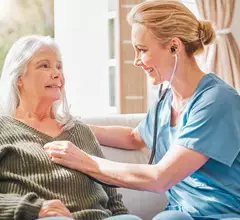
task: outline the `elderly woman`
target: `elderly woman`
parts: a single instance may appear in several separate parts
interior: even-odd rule
[[[129,213],[122,203],[121,196],[115,189],[101,186],[82,173],[63,167],[52,162],[43,148],[46,143],[54,141],[70,141],[83,150],[95,156],[103,157],[99,145],[91,131],[86,125],[73,118],[69,112],[64,90],[64,78],[62,68],[62,64],[58,47],[50,37],[28,36],[20,39],[13,45],[8,54],[5,61],[0,82],[1,93],[0,102],[0,213],[0,219],[9,220],[32,220],[52,216],[61,216],[73,218],[77,220],[97,220],[104,219],[110,216]]]

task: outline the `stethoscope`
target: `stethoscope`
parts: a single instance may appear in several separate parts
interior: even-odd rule
[[[154,131],[152,145],[152,150],[150,158],[148,164],[152,164],[155,156],[156,150],[157,135],[158,125],[158,111],[160,104],[164,99],[167,93],[170,89],[173,79],[176,73],[176,70],[178,62],[178,57],[175,53],[175,62],[172,74],[168,85],[166,89],[163,92],[163,84],[160,84],[159,91],[158,95],[159,99],[156,104],[155,110],[154,125]],[[101,184],[101,185],[113,188],[120,188],[119,186],[108,184],[104,182],[98,180],[88,175],[87,175],[90,179],[97,183]],[[155,69],[159,75],[160,75],[157,70],[157,68],[155,68]]]

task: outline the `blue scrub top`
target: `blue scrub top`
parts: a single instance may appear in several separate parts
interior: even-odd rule
[[[177,210],[189,213],[194,219],[219,219],[227,217],[240,217],[240,97],[237,92],[214,74],[209,73],[202,78],[192,97],[187,102],[175,128],[170,126],[172,94],[170,90],[159,106],[158,118],[157,147],[154,162],[157,163],[164,155],[168,150],[171,145],[179,145],[199,152],[209,157],[208,162],[191,175],[175,185],[167,191],[167,195],[169,203],[166,208],[168,210]],[[148,147],[152,148],[155,108],[155,104],[137,128],[141,136]]]

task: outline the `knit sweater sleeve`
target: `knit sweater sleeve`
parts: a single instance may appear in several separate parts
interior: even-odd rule
[[[122,195],[118,193],[116,189],[114,188],[103,186],[104,191],[106,192],[109,198],[107,205],[107,207],[112,213],[112,215],[126,214],[129,213],[127,208],[124,205],[122,199]],[[102,151],[100,147],[100,145],[97,139],[91,130],[88,126],[83,124],[86,130],[86,132],[85,134],[89,142],[90,141],[91,141],[92,151],[92,155],[99,156],[97,157],[105,158]]]
[[[129,213],[128,209],[124,206],[122,199],[122,195],[118,193],[116,189],[108,187],[103,186],[103,187],[109,198],[108,202],[107,207],[112,213],[112,215],[128,214]]]
[[[21,219],[28,220],[34,220],[38,218],[38,214],[42,205],[43,201],[43,199],[38,198],[38,196],[34,193],[28,193],[27,195],[23,196],[22,196],[15,194],[0,194],[0,219],[9,220],[23,220]]]
[[[24,219],[27,220],[35,220],[38,216],[41,207],[44,200],[39,198],[36,193],[29,193],[23,196],[16,194],[6,194],[0,193],[0,219],[9,220],[20,220]],[[7,154],[11,154],[12,148],[11,146],[6,146],[8,145],[2,146],[4,145],[0,146],[0,178],[1,182],[3,177],[3,172],[5,172],[1,169],[4,168],[2,163],[1,162],[7,155]],[[4,192],[5,191],[0,184],[0,192]]]

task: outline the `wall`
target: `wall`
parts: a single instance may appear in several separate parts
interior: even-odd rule
[[[109,110],[108,95],[108,44],[107,9],[107,0],[96,1],[74,0],[55,0],[54,10],[55,30],[55,38],[61,50],[63,58],[63,67],[66,80],[66,90],[68,102],[71,106],[71,110],[74,115],[106,114]]]

